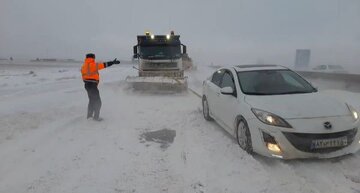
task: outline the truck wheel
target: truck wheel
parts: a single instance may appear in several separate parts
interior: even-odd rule
[[[203,96],[202,100],[203,114],[204,117],[206,119],[204,120],[211,121],[213,120],[210,115],[210,112],[208,102],[205,96]]]

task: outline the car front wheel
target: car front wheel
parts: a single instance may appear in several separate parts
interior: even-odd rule
[[[251,154],[253,151],[252,146],[251,137],[250,133],[249,128],[245,119],[241,118],[237,125],[236,135],[237,139],[237,141],[240,147],[247,152]]]

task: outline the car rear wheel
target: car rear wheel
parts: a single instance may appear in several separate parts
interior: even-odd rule
[[[251,137],[249,129],[246,121],[244,120],[246,119],[241,118],[237,125],[236,135],[237,139],[237,141],[240,147],[247,152],[251,154],[253,152],[252,145]]]
[[[212,121],[213,120],[210,115],[210,112],[208,102],[205,96],[204,95],[202,101],[203,111],[203,115],[205,119],[205,120],[210,121]]]

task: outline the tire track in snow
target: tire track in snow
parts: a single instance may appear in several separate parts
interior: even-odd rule
[[[255,155],[255,158],[261,163],[263,167],[271,177],[269,180],[270,187],[273,187],[270,192],[279,192],[284,193],[288,192],[311,193],[321,193],[323,192],[314,187],[310,186],[306,178],[298,175],[295,169],[285,161],[277,159],[263,157],[259,155]]]

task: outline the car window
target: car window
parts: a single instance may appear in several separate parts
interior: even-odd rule
[[[232,88],[234,92],[234,95],[236,98],[237,94],[236,89],[233,76],[232,76],[231,72],[227,71],[226,71],[223,76],[222,78],[221,85],[220,87],[223,88],[227,87],[231,87]]]
[[[231,72],[225,72],[222,78],[221,85],[220,87],[222,88],[226,87],[230,87],[234,89],[232,90],[235,90],[235,86],[233,78],[231,74],[229,73]]]
[[[217,71],[213,74],[211,82],[212,82],[216,85],[220,87],[220,85],[221,79],[224,73],[224,70],[219,70]]]

